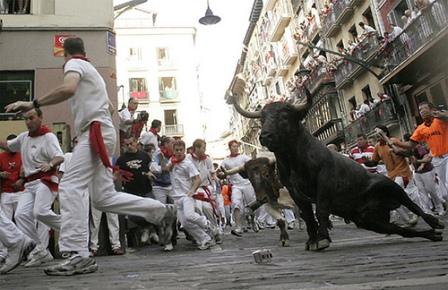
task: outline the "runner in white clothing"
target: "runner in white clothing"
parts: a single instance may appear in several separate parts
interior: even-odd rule
[[[170,159],[170,163],[168,165],[171,169],[171,180],[173,192],[173,198],[176,205],[178,214],[177,216],[182,226],[196,241],[199,249],[204,250],[209,248],[215,243],[207,233],[206,231],[211,232],[211,225],[205,216],[198,214],[195,210],[195,199],[192,198],[197,192],[201,184],[200,174],[196,168],[190,160],[186,159],[185,150],[185,143],[181,140],[176,140],[173,144],[173,148],[174,156]]]
[[[201,139],[196,139],[193,143],[193,152],[185,157],[194,164],[200,175],[201,183],[196,194],[192,196],[196,201],[196,207],[210,222],[215,234],[213,237],[218,244],[222,244],[222,234],[219,229],[218,222],[220,214],[217,204],[214,189],[212,183],[216,178],[212,160],[209,156],[205,154],[206,150],[206,142]]]
[[[47,275],[67,276],[95,272],[98,268],[95,259],[89,256],[88,244],[89,234],[88,220],[89,208],[89,199],[85,193],[90,183],[93,189],[90,193],[94,206],[101,211],[128,215],[141,216],[149,222],[161,227],[161,242],[170,241],[172,233],[171,225],[175,219],[176,207],[162,204],[158,201],[115,191],[109,155],[115,151],[116,139],[116,132],[112,122],[110,107],[113,107],[107,95],[106,86],[104,81],[98,72],[85,56],[84,44],[81,38],[69,38],[64,41],[65,60],[64,71],[64,83],[44,96],[31,102],[16,102],[6,106],[7,112],[20,111],[28,111],[35,107],[46,106],[59,103],[70,99],[70,104],[74,118],[74,125],[75,133],[78,138],[78,144],[73,153],[71,163],[60,184],[59,189],[62,223],[60,234],[59,246],[61,251],[72,253],[71,257],[62,263],[44,270]]]
[[[255,192],[249,180],[244,178],[238,173],[227,176],[229,180],[232,185],[232,193],[231,198],[233,214],[233,218],[235,222],[235,229],[232,230],[232,234],[238,236],[242,236],[242,225],[241,216],[244,214],[245,206],[256,200]],[[230,156],[226,157],[223,161],[221,165],[225,170],[230,170],[239,167],[243,165],[251,159],[248,156],[239,154],[239,148],[240,144],[237,140],[233,140],[228,143],[230,151]]]
[[[28,267],[37,266],[54,259],[46,248],[49,244],[44,244],[40,242],[40,238],[36,226],[36,220],[37,220],[58,231],[61,226],[61,217],[53,212],[51,207],[57,194],[57,187],[58,179],[56,169],[59,164],[63,162],[63,153],[60,147],[57,137],[46,127],[42,125],[42,113],[40,109],[36,109],[28,111],[24,115],[25,123],[29,131],[21,133],[17,138],[4,142],[0,142],[0,147],[10,150],[12,152],[20,152],[22,161],[22,167],[25,179],[25,190],[20,196],[14,217],[17,225],[20,230],[38,244],[30,257],[30,261],[24,266]],[[45,227],[46,232],[49,229]]]

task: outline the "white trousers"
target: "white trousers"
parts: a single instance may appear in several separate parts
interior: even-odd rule
[[[255,192],[254,189],[250,183],[246,185],[234,185],[232,188],[231,201],[232,199],[232,209],[239,209],[243,212],[246,205],[247,205],[256,200]]]
[[[177,209],[177,216],[178,220],[186,231],[194,238],[196,242],[200,244],[211,239],[209,235],[205,231],[207,225],[207,221],[206,217],[196,212],[195,207],[195,200],[191,197],[185,196],[183,197],[174,197],[174,201],[176,205]]]
[[[436,211],[442,211],[443,209],[442,201],[439,195],[438,195],[436,183],[436,178],[434,170],[424,173],[415,173],[414,175],[414,179],[417,186],[419,190],[423,195],[430,196],[431,200],[434,205]],[[433,206],[429,205],[427,206],[430,208]]]
[[[104,166],[97,155],[92,152],[89,140],[89,132],[87,131],[78,136],[78,144],[74,150],[69,168],[62,178],[59,188],[59,192],[61,207],[62,224],[60,233],[59,246],[61,251],[74,251],[83,256],[88,256],[89,234],[89,198],[87,194],[89,184],[91,184],[91,189],[90,196],[92,200],[92,204],[99,210],[105,212],[111,212],[119,214],[138,216],[145,218],[148,222],[156,225],[160,224],[166,212],[166,206],[159,201],[149,198],[144,198],[134,195],[116,191],[114,186],[112,171]],[[103,125],[101,128],[105,144],[110,157],[114,151],[117,138],[115,128]]]
[[[436,174],[439,179],[440,192],[442,193],[441,196],[444,202],[448,201],[448,156],[444,156],[446,157],[433,157],[432,162]]]
[[[0,206],[0,243],[2,243],[6,248],[10,248],[11,247],[26,237],[23,234],[9,218],[5,215],[3,211]]]
[[[4,192],[0,194],[0,210],[3,210],[4,215],[10,220],[12,220],[15,210],[16,210],[19,196],[20,193],[12,193]],[[7,249],[0,241],[0,257],[6,257],[7,255]]]
[[[283,209],[282,211],[286,220],[286,221],[288,224],[295,221],[295,215],[293,210],[291,209]]]
[[[206,219],[210,221],[210,223],[214,228],[218,228],[218,218],[214,213],[212,204],[208,202],[195,199],[195,207],[199,214],[206,217]],[[202,192],[206,195],[205,191],[201,188],[200,189],[199,187],[198,192]],[[210,186],[209,188],[210,192],[212,189]],[[218,209],[215,210],[218,211]]]
[[[168,197],[171,197],[172,195],[172,186],[163,187],[161,186],[153,186],[153,188],[152,192],[154,196],[155,199],[163,203],[163,204],[167,204]]]
[[[275,226],[277,222],[277,220],[273,217],[269,211],[268,209],[267,211],[268,204],[265,203],[255,211],[256,219],[259,224],[263,226]]]
[[[110,213],[106,213],[107,225],[108,223],[109,238],[111,245],[112,249],[121,249],[121,244],[119,238],[119,222],[117,214]],[[102,212],[96,209],[92,205],[91,210],[92,217],[90,227],[90,249],[96,251],[98,250],[98,244],[99,240],[98,236],[99,232],[101,219],[102,215]]]
[[[15,215],[15,220],[18,228],[26,235],[33,240],[39,243],[40,239],[36,226],[36,220],[58,231],[60,230],[61,224],[61,217],[52,211],[51,207],[57,194],[53,192],[44,184],[39,180],[35,180],[25,184],[25,190],[20,195]],[[49,228],[45,228],[45,232]]]

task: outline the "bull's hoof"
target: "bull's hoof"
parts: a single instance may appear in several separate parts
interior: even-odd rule
[[[444,229],[445,227],[442,221],[436,217],[435,217],[431,215],[427,215],[425,219],[426,222],[434,229]]]
[[[428,239],[430,239],[432,241],[442,241],[443,239],[442,232],[440,232],[434,231],[432,234],[428,235]]]
[[[280,243],[281,241],[281,246],[284,247],[289,247],[289,240],[281,240]]]

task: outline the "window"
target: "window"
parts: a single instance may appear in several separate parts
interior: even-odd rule
[[[364,100],[368,100],[369,102],[373,102],[373,99],[371,91],[369,85],[366,85],[362,90],[363,95],[364,99]]]
[[[34,71],[0,71],[0,117],[10,117],[15,114],[9,114],[5,112],[4,107],[8,104],[17,101],[30,101],[33,97]]]
[[[356,26],[354,25],[352,25],[349,30],[349,32],[352,36],[352,40],[355,41],[357,41],[358,34],[356,28]]]
[[[130,60],[134,61],[138,61],[142,60],[142,49],[140,48],[129,48],[129,56]]]
[[[403,1],[399,2],[397,6],[388,13],[387,18],[389,22],[389,23],[393,23],[401,27],[404,27],[404,24],[401,18],[404,14],[405,11],[410,7],[407,2],[406,0],[401,0]]]
[[[176,125],[177,123],[177,110],[165,110],[164,113],[164,124],[167,125]]]
[[[366,20],[366,24],[367,24],[375,29],[375,25],[374,20],[372,14],[371,8],[369,6],[363,14],[362,14]]]
[[[157,48],[157,55],[158,65],[162,66],[164,65],[168,65],[169,63],[169,52],[167,48]]]
[[[0,14],[30,14],[30,0],[12,1],[10,1],[0,0]]]
[[[177,99],[177,87],[176,78],[174,77],[163,77],[159,78],[159,88],[161,99],[162,100],[168,100]]]
[[[130,97],[136,98],[140,100],[147,100],[150,98],[149,97],[146,84],[146,79],[144,78],[129,78],[129,83]]]
[[[442,88],[442,83],[439,83],[430,88],[430,93],[432,98],[432,102],[436,107],[446,109],[447,107],[446,99]]]

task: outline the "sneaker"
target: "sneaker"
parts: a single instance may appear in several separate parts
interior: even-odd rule
[[[234,236],[242,237],[243,233],[242,229],[238,227],[236,228],[231,230],[231,234],[236,235]]]
[[[214,240],[208,240],[206,241],[201,243],[198,247],[199,250],[204,250],[208,249],[216,244],[212,241]]]
[[[168,252],[173,250],[174,248],[172,244],[173,243],[168,243],[170,244],[166,244],[163,249],[163,251]]]
[[[290,222],[289,222],[287,226],[288,231],[289,230],[293,230],[295,226],[295,225],[294,221]]]
[[[160,231],[160,241],[162,244],[166,244],[170,243],[173,232],[173,225],[176,219],[176,206],[171,204],[167,204],[166,207],[166,212],[164,217],[161,222]]]
[[[0,274],[5,274],[9,272],[18,266],[26,256],[30,255],[29,254],[36,246],[35,242],[28,240],[23,239],[17,243],[13,246],[9,248],[8,249],[8,256],[7,256],[3,265],[0,269]]]
[[[120,248],[115,248],[117,249],[112,249],[113,256],[114,255],[124,255],[124,251]]]
[[[28,267],[36,267],[48,262],[52,261],[55,259],[53,257],[47,249],[42,249],[32,254],[31,259],[23,266]]]
[[[149,229],[144,229],[142,232],[140,240],[141,240],[141,243],[146,244],[149,240]]]
[[[61,263],[57,265],[45,268],[44,271],[47,275],[54,276],[70,276],[78,274],[84,274],[96,272],[98,270],[98,266],[94,258],[90,257],[83,257],[78,254],[74,254],[68,259]]]

